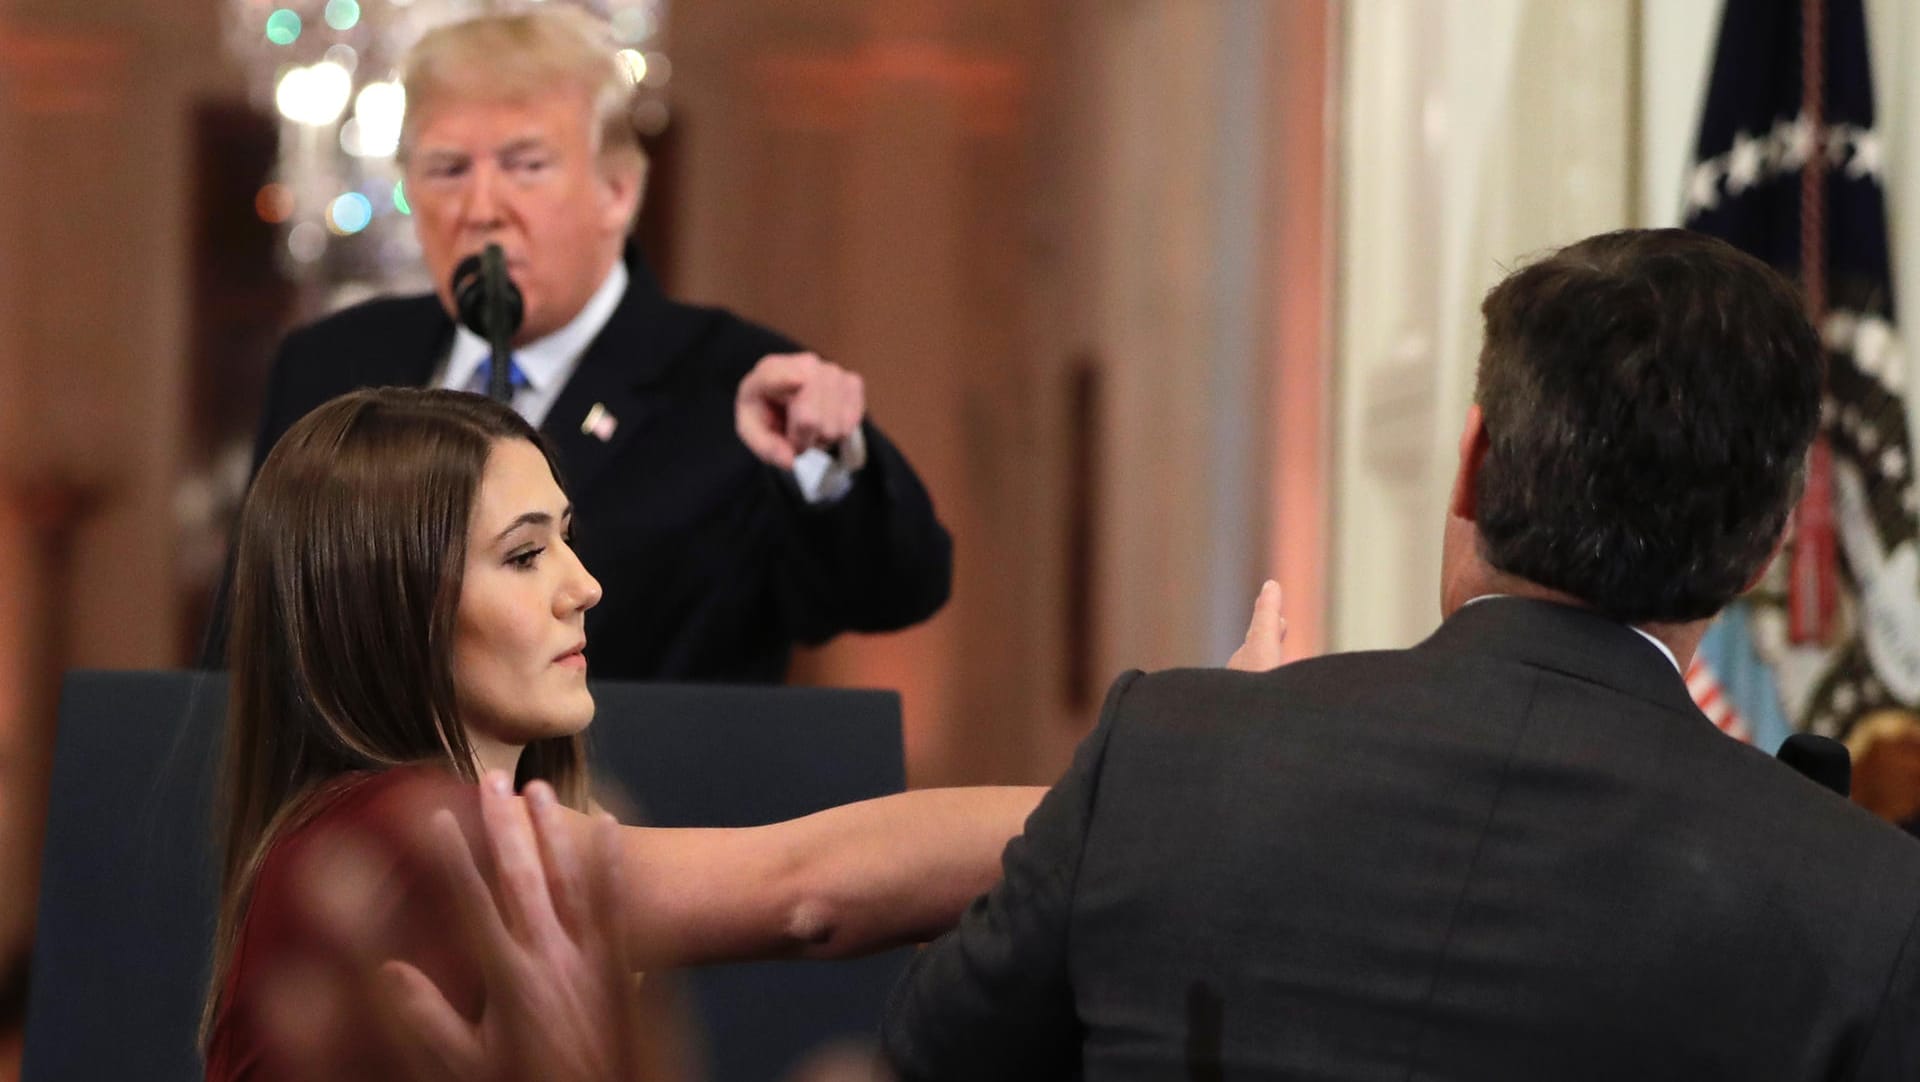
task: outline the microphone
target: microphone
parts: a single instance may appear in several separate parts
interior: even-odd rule
[[[488,394],[497,401],[508,402],[511,398],[509,343],[524,318],[524,304],[521,294],[507,273],[504,252],[498,244],[488,243],[480,254],[467,256],[454,268],[451,289],[460,323],[489,341],[492,353]]]
[[[1843,797],[1850,796],[1851,765],[1849,751],[1844,744],[1829,738],[1807,733],[1794,733],[1787,737],[1777,753],[1777,759],[1804,776]]]

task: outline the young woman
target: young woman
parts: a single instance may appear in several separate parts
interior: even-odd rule
[[[594,714],[586,679],[584,616],[601,591],[569,546],[570,506],[538,434],[513,412],[478,395],[391,388],[353,393],[322,406],[291,428],[264,462],[242,512],[232,599],[231,686],[221,804],[225,853],[213,972],[203,1024],[209,1079],[381,1077],[401,1061],[394,1037],[368,1001],[335,1005],[363,1017],[301,1020],[300,988],[322,986],[367,955],[396,959],[429,979],[463,1017],[478,1018],[485,1003],[484,975],[450,930],[461,905],[423,824],[452,815],[482,868],[489,865],[474,782],[489,769],[555,793],[581,853],[595,847],[580,734]],[[765,827],[728,830],[619,828],[625,956],[641,970],[753,957],[848,955],[926,938],[953,924],[966,904],[997,880],[999,853],[1043,792],[1033,788],[974,788],[907,792]],[[289,1018],[357,1038],[327,1043],[319,1063],[309,1041],[294,1064],[282,1040]],[[342,896],[356,898],[351,921],[317,909]],[[361,877],[353,889],[312,891],[316,878]]]

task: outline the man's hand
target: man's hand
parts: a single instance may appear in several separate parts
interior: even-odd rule
[[[759,459],[783,469],[791,469],[796,456],[815,447],[830,451],[858,429],[865,412],[864,385],[861,377],[812,353],[772,354],[762,358],[740,383],[736,398],[736,429],[743,442]]]
[[[1281,648],[1285,638],[1287,625],[1282,613],[1282,597],[1280,588],[1276,582],[1268,580],[1263,585],[1257,597],[1245,639],[1227,662],[1227,668],[1245,671],[1266,671],[1279,667],[1282,662]]]
[[[622,861],[616,824],[607,816],[593,826],[590,854],[578,853],[552,789],[540,781],[529,784],[524,801],[511,795],[506,775],[495,772],[482,783],[482,815],[495,869],[496,891],[490,891],[450,813],[435,812],[435,852],[454,886],[467,947],[482,966],[487,1005],[478,1024],[464,1019],[426,975],[410,964],[390,960],[381,969],[385,999],[411,1042],[420,1076],[490,1082],[537,1077],[564,1082],[624,1082],[636,1076],[636,1056],[631,1041],[637,995],[621,921]]]

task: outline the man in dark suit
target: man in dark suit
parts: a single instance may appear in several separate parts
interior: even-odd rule
[[[1780,542],[1818,417],[1822,356],[1793,289],[1765,266],[1717,241],[1675,230],[1592,237],[1519,270],[1489,292],[1475,403],[1466,420],[1443,546],[1443,626],[1412,650],[1326,656],[1260,674],[1190,670],[1121,677],[1073,764],[1004,854],[1004,882],[977,902],[958,929],[921,952],[890,1004],[884,1045],[902,1079],[1014,1079],[1909,1080],[1920,1078],[1920,845],[1715,728],[1694,708],[1680,673],[1712,615],[1753,580]]]
[[[429,32],[409,55],[404,77],[408,105],[401,149],[406,188],[434,295],[374,300],[290,334],[276,359],[255,455],[255,468],[289,425],[327,399],[358,387],[398,384],[482,390],[491,364],[486,343],[450,318],[452,268],[488,243],[501,244],[526,308],[513,359],[513,406],[541,428],[558,452],[576,509],[577,549],[606,590],[588,625],[592,670],[601,677],[764,682],[782,680],[794,643],[819,643],[844,630],[887,631],[925,620],[945,602],[951,579],[951,542],[906,459],[867,418],[860,377],[726,312],[667,299],[626,238],[643,189],[645,161],[626,112],[632,85],[600,26],[577,9],[554,4],[517,14],[485,16]]]

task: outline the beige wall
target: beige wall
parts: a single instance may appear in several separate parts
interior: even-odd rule
[[[0,962],[11,956],[30,919],[57,672],[69,666],[161,666],[177,663],[173,600],[172,491],[176,473],[184,341],[189,105],[199,93],[223,84],[213,1],[103,0],[81,7],[56,0],[0,2],[0,237],[0,429]]]
[[[1218,663],[1238,639],[1253,592],[1267,575],[1293,574],[1298,639],[1318,643],[1323,546],[1326,238],[1305,227],[1324,220],[1325,5],[1171,1],[1124,3],[745,1],[674,9],[675,102],[686,150],[679,260],[683,289],[784,329],[867,374],[874,414],[914,459],[957,539],[955,599],[930,625],[896,637],[841,641],[810,660],[807,675],[825,682],[901,686],[906,697],[910,776],[917,782],[1050,779],[1092,719],[1100,687],[1123,667]],[[1101,375],[1094,567],[1070,568],[1065,555],[1069,477],[1068,384],[1075,359],[1092,358]],[[1094,585],[1093,702],[1065,698],[1067,577],[1085,570]],[[1270,406],[1278,395],[1300,413],[1283,448]],[[1279,493],[1291,502],[1286,535],[1272,528]]]
[[[1336,650],[1404,646],[1423,638],[1438,622],[1440,529],[1479,343],[1478,300],[1517,256],[1632,222],[1638,161],[1635,97],[1637,4],[1564,4],[1549,0],[1356,0],[1346,5],[1343,43],[1338,388],[1330,644]]]
[[[76,480],[95,494],[74,538],[75,591],[59,608],[76,629],[70,663],[111,667],[172,662],[175,633],[170,609],[171,505],[186,322],[186,249],[190,191],[190,108],[197,96],[223,84],[214,3],[165,4],[118,0],[87,5],[82,18],[69,3],[15,1],[0,24],[0,65],[7,136],[1,207],[9,240],[0,291],[9,472],[15,481]]]
[[[1046,439],[1058,388],[1033,353],[1026,259],[1035,94],[1033,59],[1048,28],[1027,3],[766,3],[676,6],[673,26],[676,114],[686,149],[679,259],[683,291],[780,328],[866,375],[872,412],[915,463],[957,541],[954,600],[931,623],[904,634],[843,641],[802,661],[802,674],[820,683],[901,687],[907,704],[911,776],[922,782],[1034,776],[1035,719],[1045,710],[1051,669],[1044,612],[1058,592],[1057,523],[1043,506],[1056,458]]]

